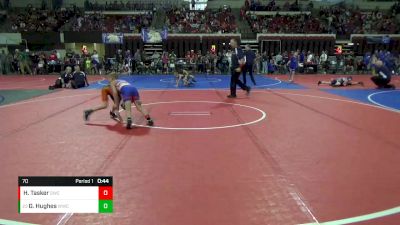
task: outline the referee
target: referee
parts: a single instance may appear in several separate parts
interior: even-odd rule
[[[251,49],[249,45],[246,45],[245,50],[245,54],[244,52],[245,58],[245,67],[243,71],[243,82],[246,86],[246,76],[247,72],[249,73],[251,80],[254,85],[256,85],[256,83],[253,75],[254,63],[256,57],[255,52]]]
[[[250,87],[245,85],[239,78],[240,74],[241,74],[242,68],[245,64],[244,55],[242,50],[238,45],[237,41],[235,39],[231,39],[230,42],[230,46],[231,46],[233,50],[231,58],[231,74],[230,91],[230,95],[226,96],[229,98],[236,98],[236,85],[240,85],[238,86],[243,90],[247,92],[247,95],[251,94],[250,93],[251,88]]]

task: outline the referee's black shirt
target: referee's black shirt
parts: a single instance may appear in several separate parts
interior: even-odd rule
[[[243,50],[240,47],[238,48],[233,49],[232,55],[231,58],[231,69],[232,71],[239,67],[240,66],[239,61],[240,60],[244,58]]]

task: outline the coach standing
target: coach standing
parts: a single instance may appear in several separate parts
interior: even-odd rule
[[[239,47],[237,42],[234,38],[230,40],[230,45],[233,51],[232,50],[231,63],[231,74],[230,91],[230,95],[226,96],[229,98],[236,98],[236,85],[239,85],[239,87],[247,92],[247,96],[250,92],[251,88],[247,86],[241,81],[240,82],[239,77],[242,71],[242,67],[243,67],[245,63],[244,56],[242,49]]]
[[[249,73],[251,80],[254,85],[256,85],[256,83],[253,74],[254,67],[254,63],[256,56],[254,51],[252,50],[251,49],[249,45],[246,45],[245,50],[245,66],[243,70],[243,82],[246,86],[246,76],[247,72]]]

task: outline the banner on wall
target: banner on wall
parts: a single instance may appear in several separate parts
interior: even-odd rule
[[[390,44],[391,39],[390,36],[386,35],[384,36],[368,36],[366,37],[368,45],[369,44]]]
[[[168,31],[167,27],[164,27],[163,30],[159,31],[146,28],[143,28],[141,32],[141,36],[144,43],[160,43],[168,38]]]
[[[22,41],[21,34],[19,33],[0,33],[0,44],[3,45],[19,45]]]
[[[103,33],[102,35],[102,39],[104,44],[122,44],[123,42],[123,34],[121,33]]]

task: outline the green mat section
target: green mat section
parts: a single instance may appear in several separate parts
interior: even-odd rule
[[[4,105],[14,103],[20,101],[29,99],[35,97],[47,94],[55,91],[45,90],[0,90],[0,105]]]

